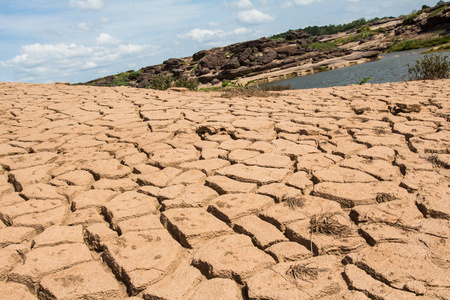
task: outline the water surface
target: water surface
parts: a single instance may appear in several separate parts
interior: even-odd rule
[[[362,78],[370,77],[374,79],[369,83],[377,83],[398,82],[403,81],[408,79],[408,64],[415,65],[415,61],[423,56],[422,52],[427,49],[416,49],[407,51],[392,53],[382,54],[380,60],[329,71],[287,79],[271,83],[267,85],[280,84],[286,85],[291,84],[291,89],[300,89],[319,88],[337,86],[344,86],[360,82]],[[446,51],[438,53],[443,56],[446,55],[450,56],[450,51]]]

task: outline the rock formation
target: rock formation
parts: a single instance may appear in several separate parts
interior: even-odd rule
[[[438,13],[432,16],[432,11],[423,13],[412,21],[412,24],[405,26],[403,21],[405,17],[391,18],[386,18],[372,22],[361,28],[356,28],[345,32],[327,36],[313,36],[301,31],[290,31],[284,40],[264,38],[206,50],[202,50],[189,57],[179,59],[173,58],[166,60],[160,65],[145,67],[138,71],[137,78],[130,78],[128,82],[129,86],[142,88],[150,86],[151,79],[157,74],[170,75],[176,77],[184,77],[196,80],[205,87],[219,84],[225,81],[238,80],[242,83],[250,81],[265,82],[279,79],[283,77],[296,76],[324,70],[338,68],[377,59],[379,54],[393,44],[395,40],[403,39],[426,38],[433,32],[439,29],[442,36],[450,34],[450,8],[445,7]],[[114,75],[90,81],[84,84],[100,86],[114,86]],[[366,38],[359,33],[369,30],[371,34]],[[327,42],[329,47],[323,47]]]

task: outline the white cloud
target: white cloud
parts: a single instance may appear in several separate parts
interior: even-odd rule
[[[92,29],[89,24],[82,22],[83,23],[79,23],[77,24],[77,28],[78,28],[85,31],[90,31]]]
[[[89,69],[96,68],[98,66],[95,62],[91,61],[87,61],[83,67],[81,68],[85,69]]]
[[[210,22],[207,24],[211,27],[217,27],[221,25],[221,23],[219,22],[212,21],[214,22]]]
[[[240,1],[236,1],[232,2],[232,6],[234,6],[240,9],[248,9],[253,7],[253,3],[249,0],[238,0]]]
[[[283,3],[279,6],[283,9],[291,8],[293,5],[293,3],[291,2],[285,2],[287,3]]]
[[[233,30],[233,33],[237,35],[244,34],[250,32],[250,30],[248,30],[248,29],[244,27],[239,27],[241,28],[237,28]]]
[[[267,22],[274,20],[274,17],[271,16],[260,11],[255,9],[251,9],[251,10],[242,11],[238,13],[238,18],[241,22],[249,24],[259,24]]]
[[[96,42],[99,44],[104,45],[108,45],[119,44],[120,42],[120,40],[106,33],[102,33],[96,38]]]
[[[218,45],[224,43],[220,40],[224,38],[235,35],[241,35],[251,33],[252,31],[244,27],[240,27],[235,29],[227,31],[219,30],[214,30],[202,29],[196,28],[187,33],[183,35],[178,35],[178,37],[183,38],[190,38],[197,42],[202,43],[206,42],[208,46],[209,45]]]
[[[320,2],[323,0],[294,0],[294,1],[297,5],[306,6],[311,4],[315,2]]]
[[[211,30],[195,28],[183,36],[189,37],[198,42],[203,42],[207,40],[210,40],[217,37],[223,36],[224,32],[225,31],[219,30]]]
[[[60,78],[65,76],[69,76],[83,70],[99,68],[103,68],[112,64],[118,64],[129,59],[135,59],[154,55],[159,52],[159,48],[148,45],[135,45],[131,44],[109,45],[83,46],[73,43],[67,44],[63,43],[57,44],[43,44],[38,43],[34,44],[21,46],[21,54],[7,61],[0,61],[0,66],[11,68],[28,80],[35,80],[42,77]]]
[[[235,9],[249,9],[254,7],[254,6],[251,0],[238,0],[228,1],[224,0],[224,4],[226,8]]]
[[[102,0],[70,0],[69,5],[75,7],[86,10],[98,10],[102,9],[104,5],[104,1]]]

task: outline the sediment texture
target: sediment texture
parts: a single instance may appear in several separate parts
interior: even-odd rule
[[[0,289],[5,299],[120,299],[134,296],[146,299],[351,299],[448,299],[450,292],[450,187],[450,80],[440,80],[291,91],[265,98],[223,98],[217,93],[183,92],[57,85],[0,83]]]

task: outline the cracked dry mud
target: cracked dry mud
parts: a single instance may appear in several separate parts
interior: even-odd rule
[[[340,87],[282,92],[281,97],[224,99],[217,93],[143,90],[123,87],[109,88],[79,86],[0,83],[0,299],[254,299],[450,299],[450,80]]]

